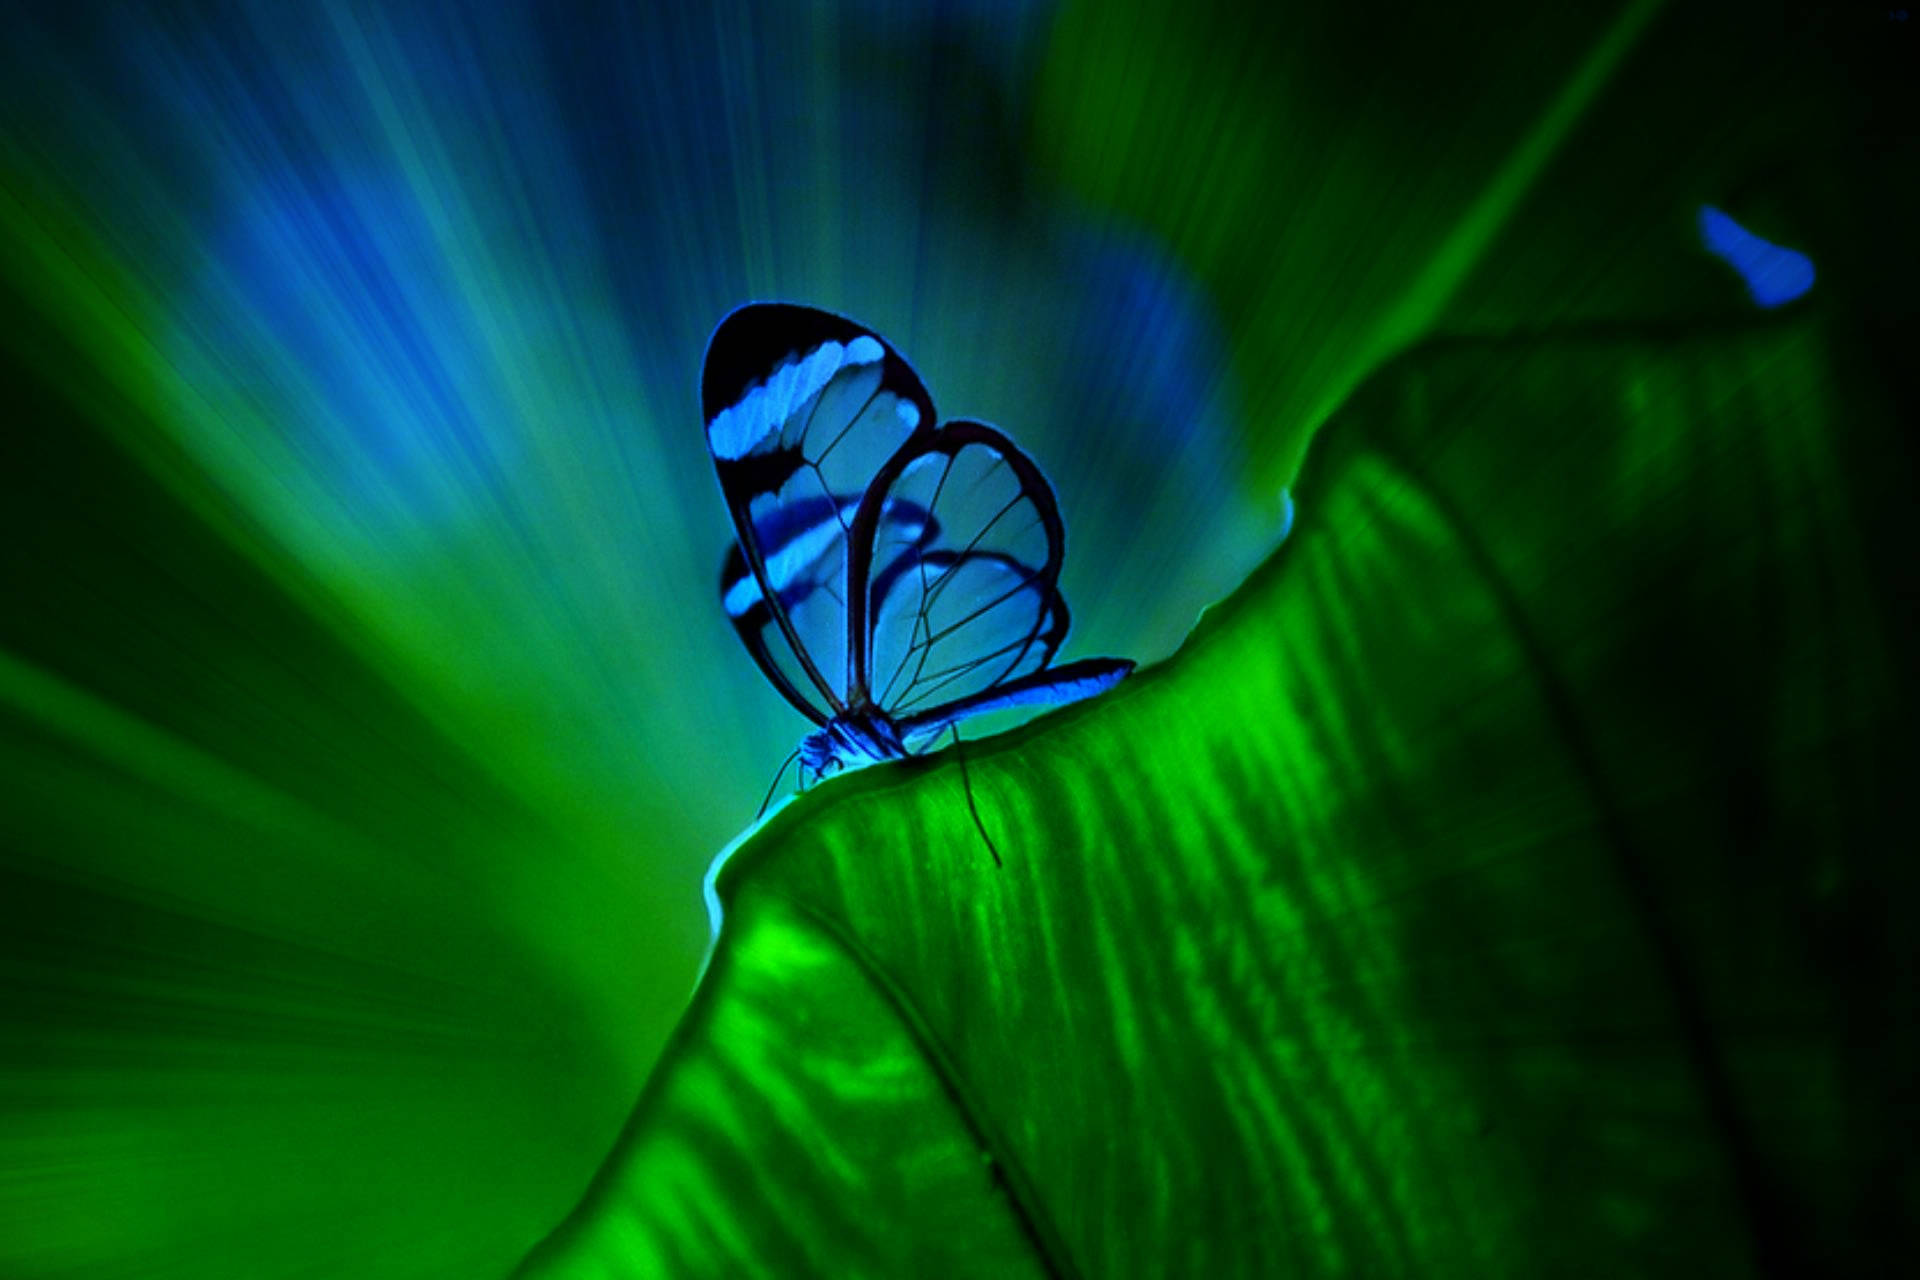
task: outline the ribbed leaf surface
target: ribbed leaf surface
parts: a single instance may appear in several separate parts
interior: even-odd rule
[[[1826,333],[1800,319],[1658,344],[1619,337],[1427,348],[1386,371],[1322,436],[1301,480],[1295,537],[1167,662],[1098,701],[967,751],[972,787],[1007,865],[997,872],[972,827],[954,763],[869,770],[794,803],[736,853],[719,880],[728,921],[697,1003],[588,1201],[525,1270],[541,1278],[673,1275],[1728,1275],[1868,1258],[1895,1226],[1869,1175],[1893,1150],[1872,1123],[1897,1081],[1853,1033],[1900,981],[1866,962],[1911,877],[1873,842],[1897,732],[1896,665],[1864,528],[1911,524],[1892,477],[1869,466],[1885,415],[1836,391]]]

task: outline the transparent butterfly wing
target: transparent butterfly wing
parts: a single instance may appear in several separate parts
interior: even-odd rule
[[[865,642],[856,653],[856,687],[892,719],[908,719],[1038,673],[1048,666],[1066,636],[1070,618],[1057,586],[1065,537],[1052,491],[1036,466],[1005,436],[985,423],[954,421],[903,449],[876,479],[857,517],[854,541],[856,582],[864,568],[868,588],[854,604],[863,613],[852,621]],[[909,523],[885,518],[896,509],[927,513],[922,532]],[[875,530],[870,545],[863,536],[869,525]]]
[[[843,524],[858,504],[848,500],[830,501],[823,497],[784,506],[757,524],[756,534],[770,580],[779,582],[778,607],[809,637],[834,624],[845,630]],[[759,579],[750,571],[740,545],[733,546],[723,563],[720,591],[723,607],[750,653],[777,689],[805,714],[823,719],[824,714],[800,691],[811,687],[808,673],[784,638]],[[886,537],[911,546],[933,536],[937,529],[926,511],[896,502],[882,511],[881,526]],[[828,650],[820,639],[813,639],[814,651],[838,655],[841,645]]]
[[[726,316],[710,340],[701,380],[708,445],[736,532],[737,544],[722,567],[721,600],[750,653],[773,684],[800,711],[818,724],[845,710],[858,684],[847,585],[852,553],[851,532],[874,479],[903,448],[935,436],[931,397],[905,360],[877,334],[830,312],[786,304],[751,304]],[[903,548],[926,543],[934,532],[923,505],[875,500],[863,537]]]

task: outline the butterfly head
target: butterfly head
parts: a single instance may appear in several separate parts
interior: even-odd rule
[[[821,729],[809,735],[801,745],[800,762],[805,773],[818,777],[847,768],[888,760],[904,758],[910,754],[897,728],[889,717],[874,707],[850,709],[834,717]]]

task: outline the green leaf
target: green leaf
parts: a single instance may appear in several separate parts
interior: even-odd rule
[[[1841,189],[1830,169],[1853,152],[1870,121],[1911,118],[1905,102],[1872,105],[1880,84],[1912,81],[1907,67],[1893,72],[1896,31],[1880,14],[1764,16],[1721,0],[1530,6],[1483,0],[1393,8],[1333,3],[1250,6],[1234,0],[1140,0],[1063,5],[1039,74],[1031,143],[1053,179],[1080,198],[1159,235],[1219,307],[1236,381],[1248,481],[1257,494],[1290,481],[1308,439],[1384,361],[1435,335],[1530,332],[1571,323],[1727,316],[1746,300],[1699,251],[1689,222],[1702,202],[1769,219],[1782,186]],[[1867,66],[1865,46],[1888,49],[1885,71]],[[1822,253],[1862,239],[1850,224]],[[1805,220],[1807,200],[1785,222]]]
[[[1873,465],[1897,440],[1886,406],[1852,389],[1848,335],[1804,309],[1781,320],[1660,341],[1616,335],[1430,345],[1391,367],[1336,419],[1308,459],[1295,538],[1201,626],[1176,658],[1099,701],[967,750],[967,776],[1007,867],[996,872],[971,823],[954,761],[867,770],[792,804],[736,851],[717,881],[727,921],[694,1006],[585,1204],[525,1267],[529,1278],[811,1273],[836,1275],[1733,1274],[1857,1266],[1892,1244],[1904,1211],[1899,1138],[1877,1124],[1913,1054],[1876,1030],[1905,981],[1882,954],[1913,877],[1877,838],[1905,733],[1882,547],[1915,544],[1901,477]]]

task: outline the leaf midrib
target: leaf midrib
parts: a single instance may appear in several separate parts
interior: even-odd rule
[[[1629,828],[1571,692],[1562,679],[1514,587],[1450,497],[1398,449],[1366,432],[1363,445],[1414,488],[1439,516],[1489,594],[1536,684],[1536,691],[1573,767],[1588,788],[1603,843],[1614,852],[1613,865],[1658,969],[1665,979],[1675,1019],[1707,1116],[1725,1147],[1758,1274],[1781,1277],[1808,1274],[1807,1263],[1792,1237],[1787,1205],[1766,1177],[1756,1142],[1738,1107],[1731,1074],[1712,1029],[1703,995],[1693,978],[1671,920],[1661,904],[1645,859]]]
[[[822,937],[836,946],[897,1018],[973,1139],[985,1156],[1045,1274],[1057,1280],[1081,1280],[1081,1272],[1042,1203],[1032,1179],[992,1124],[966,1084],[951,1055],[904,990],[851,930],[810,904],[778,889],[759,889],[819,929]]]

